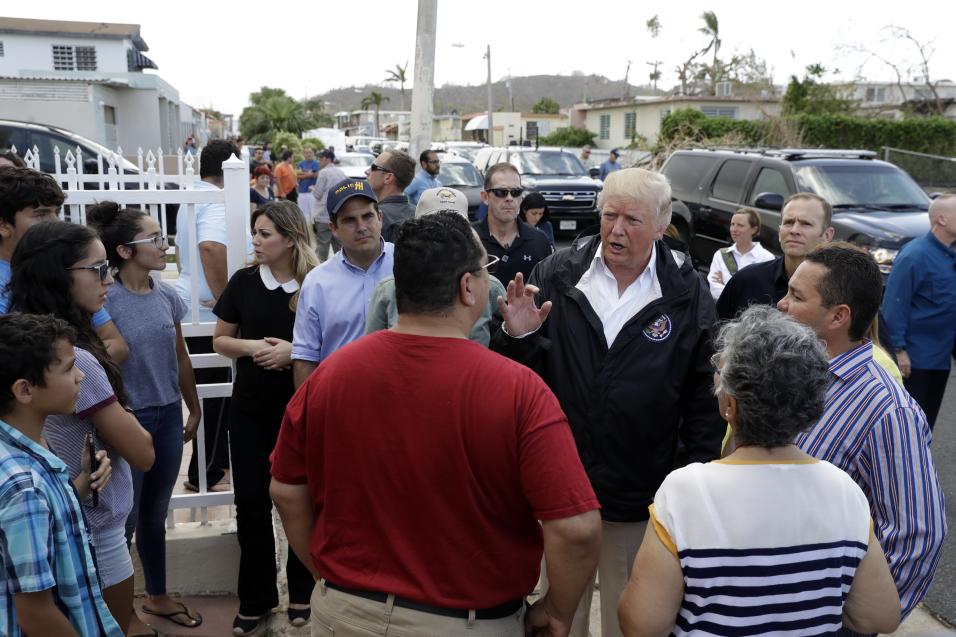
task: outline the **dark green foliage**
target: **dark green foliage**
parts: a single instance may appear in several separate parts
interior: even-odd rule
[[[572,147],[580,147],[586,145],[595,145],[595,141],[596,134],[591,132],[584,128],[568,127],[557,128],[556,131],[538,140],[541,145],[549,146]]]

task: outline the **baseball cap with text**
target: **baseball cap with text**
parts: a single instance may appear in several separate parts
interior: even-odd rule
[[[426,190],[422,193],[415,211],[415,218],[428,214],[444,211],[455,212],[468,219],[468,203],[467,198],[461,191],[451,188],[441,187]]]
[[[377,204],[378,200],[367,180],[346,178],[334,185],[327,196],[327,208],[329,215],[333,216],[337,214],[339,210],[346,201],[354,197],[363,197]]]

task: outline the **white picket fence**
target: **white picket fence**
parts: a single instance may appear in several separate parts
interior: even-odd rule
[[[200,155],[184,154],[181,149],[175,155],[176,172],[166,174],[163,150],[137,151],[137,164],[123,159],[122,149],[108,156],[96,155],[96,172],[84,170],[91,158],[84,158],[81,147],[62,156],[55,150],[53,176],[64,190],[65,200],[61,216],[66,221],[86,224],[86,206],[105,201],[113,201],[124,207],[136,207],[148,212],[162,227],[164,234],[168,234],[171,206],[178,206],[178,222],[196,229],[196,205],[224,202],[227,213],[227,267],[229,276],[246,264],[249,211],[249,160],[234,155],[223,163],[224,186],[222,190],[197,190]],[[197,445],[199,476],[199,494],[175,494],[170,503],[168,523],[172,527],[172,510],[180,508],[199,509],[202,523],[207,521],[207,507],[233,504],[233,491],[210,493],[206,486],[205,421],[203,417],[197,432]],[[184,336],[213,336],[215,323],[201,322],[198,280],[192,277],[189,313],[181,325]],[[194,368],[233,368],[233,360],[213,354],[189,354]],[[200,399],[232,396],[232,386],[230,382],[199,385],[198,391]],[[29,167],[39,170],[39,149],[35,146],[22,156]],[[198,245],[194,242],[177,248],[189,250],[189,263],[199,263]]]

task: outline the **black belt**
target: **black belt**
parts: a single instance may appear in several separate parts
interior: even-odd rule
[[[469,618],[469,609],[457,609],[434,606],[414,601],[403,597],[395,596],[393,602],[393,606],[442,616],[465,619]],[[487,620],[500,619],[517,613],[525,603],[523,599],[516,599],[491,608],[481,609],[475,609],[475,620]],[[385,593],[352,589],[336,585],[325,580],[325,585],[333,590],[382,603],[386,603],[389,595]]]

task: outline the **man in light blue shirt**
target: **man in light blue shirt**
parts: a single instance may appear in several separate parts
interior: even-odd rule
[[[309,273],[302,284],[297,307],[292,349],[293,369],[296,387],[300,386],[322,361],[338,349],[364,334],[369,302],[379,282],[393,273],[393,244],[383,241],[381,235],[383,218],[378,209],[378,201],[369,183],[364,180],[343,179],[329,190],[327,205],[332,233],[342,245],[342,250]]]
[[[606,180],[607,176],[611,173],[621,169],[621,166],[618,162],[619,153],[618,149],[612,149],[609,154],[609,159],[602,163],[599,168],[599,177],[602,182]]]
[[[413,180],[405,190],[405,194],[412,205],[417,205],[419,199],[424,191],[429,189],[442,187],[442,185],[438,177],[440,170],[440,162],[437,152],[432,150],[425,150],[420,155],[420,163],[422,170],[418,172]]]

